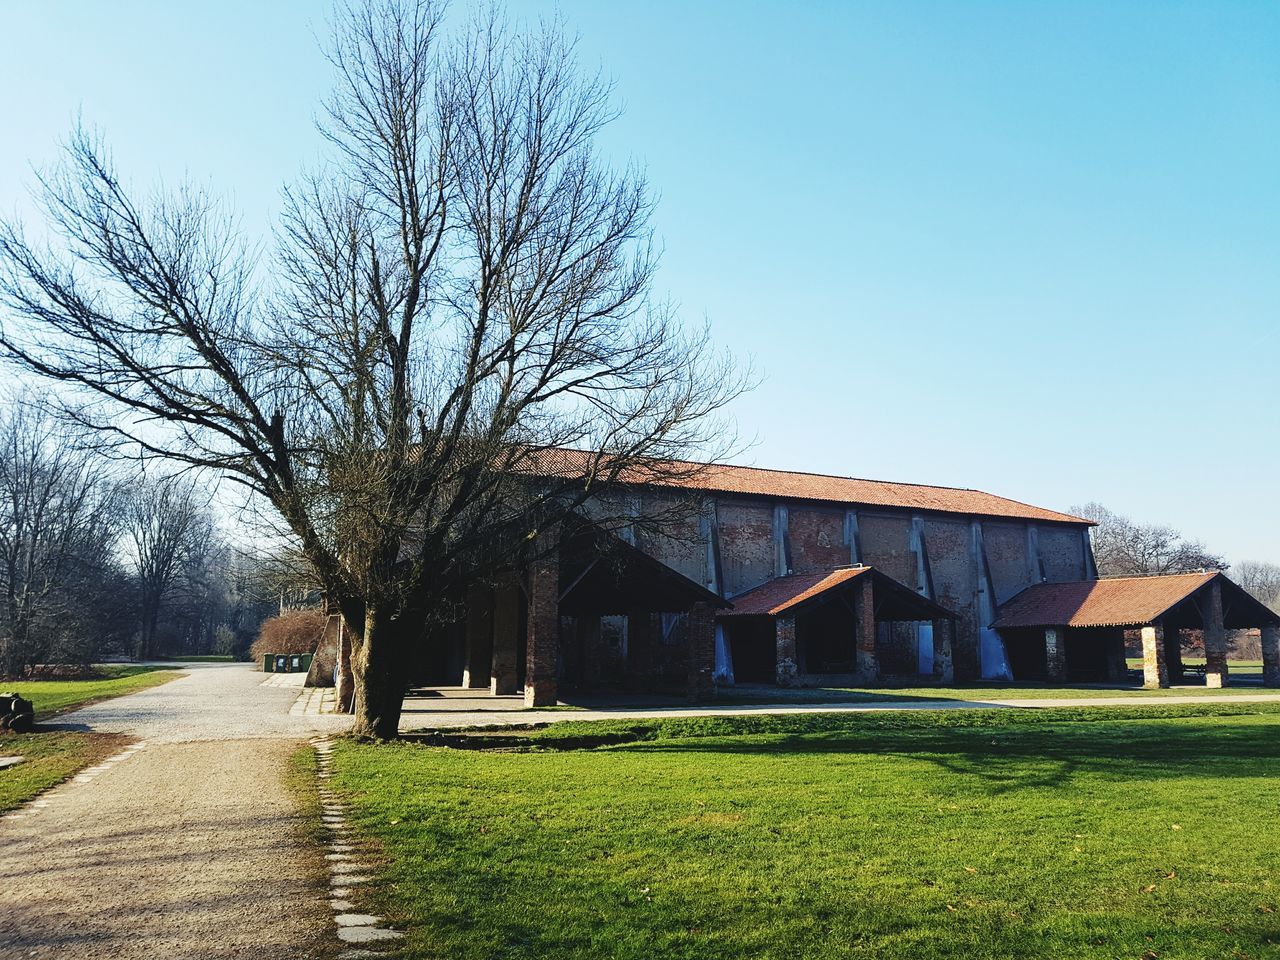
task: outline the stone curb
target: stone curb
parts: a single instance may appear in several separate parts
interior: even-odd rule
[[[384,920],[380,916],[359,912],[352,899],[354,888],[371,880],[368,865],[361,862],[350,839],[351,833],[345,806],[327,784],[332,776],[332,742],[327,737],[311,741],[317,756],[318,793],[321,805],[321,820],[330,834],[325,855],[330,874],[329,903],[334,915],[338,938],[351,947],[339,954],[339,960],[384,956],[375,950],[365,949],[367,945],[391,942],[404,937],[402,932],[378,925]]]

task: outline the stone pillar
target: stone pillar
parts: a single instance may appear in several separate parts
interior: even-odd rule
[[[1204,622],[1203,627],[1206,662],[1205,677],[1205,686],[1211,688],[1219,688],[1228,685],[1229,681],[1227,662],[1227,653],[1220,584],[1216,578],[1211,581],[1205,597],[1201,604]]]
[[[860,583],[855,595],[855,663],[858,682],[864,684],[872,684],[879,680],[879,669],[876,648],[876,625],[874,615],[874,603],[872,574],[866,573],[859,578]]]
[[[1263,669],[1263,685],[1270,687],[1280,686],[1280,626],[1273,625],[1261,627],[1261,642]]]
[[[492,626],[493,644],[491,663],[490,689],[491,695],[513,695],[517,693],[517,670],[519,634],[519,587],[514,573],[501,575],[494,589]]]
[[[474,585],[468,588],[466,600],[465,645],[465,659],[462,685],[467,688],[484,688],[490,686],[493,640],[492,611],[493,591],[485,585]]]
[[[1066,679],[1065,627],[1047,627],[1044,632],[1046,659],[1046,676],[1049,683],[1063,683]]]
[[[1165,688],[1169,686],[1162,627],[1158,625],[1149,625],[1141,628],[1141,633],[1144,662],[1144,687],[1150,689]]]
[[[954,623],[950,618],[942,618],[932,621],[933,643],[933,679],[940,683],[949,684],[954,682],[954,672],[952,654],[952,638]]]
[[[557,675],[559,648],[559,547],[549,548],[543,538],[558,538],[558,530],[553,530],[543,534],[538,545],[542,555],[530,563],[527,632],[526,675],[524,694],[526,707],[554,705],[557,701]]]
[[[337,709],[344,713],[352,713],[354,706],[354,679],[351,661],[352,649],[350,633],[344,620],[339,616],[337,671],[335,697]]]
[[[1184,679],[1181,651],[1181,628],[1166,622],[1163,626],[1163,638],[1165,649],[1166,667],[1171,684],[1181,684]]]
[[[714,612],[708,602],[696,602],[692,608],[687,619],[686,630],[689,648],[688,693],[691,702],[705,702],[713,698],[714,691],[715,647],[715,625]]]
[[[776,642],[776,684],[782,687],[795,687],[798,682],[797,649],[796,644],[796,622],[794,617],[781,616],[775,620]]]

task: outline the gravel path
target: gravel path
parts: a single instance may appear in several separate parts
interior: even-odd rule
[[[125,733],[153,742],[182,742],[232,739],[281,738],[304,739],[315,734],[342,732],[350,725],[350,718],[343,716],[292,716],[289,711],[301,692],[301,685],[273,686],[272,677],[296,677],[300,675],[265,675],[255,670],[252,665],[239,663],[208,664],[180,664],[176,668],[189,675],[138,693],[101,702],[63,716],[59,725],[65,728]]]
[[[263,676],[240,664],[183,666],[189,676],[143,692],[98,704],[65,716],[63,727],[132,734],[144,745],[102,769],[74,779],[0,821],[0,952],[6,957],[196,960],[332,957],[338,950],[328,906],[322,850],[303,833],[303,817],[286,784],[289,756],[310,733],[344,728],[343,718],[288,715],[299,690],[262,685]]]

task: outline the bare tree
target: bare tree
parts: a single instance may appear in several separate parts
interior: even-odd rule
[[[1096,521],[1099,525],[1092,531],[1092,543],[1099,573],[1105,576],[1114,576],[1173,573],[1203,570],[1225,570],[1228,565],[1222,557],[1209,552],[1201,542],[1184,539],[1179,532],[1168,526],[1137,523],[1127,517],[1113,513],[1097,502],[1071,508],[1075,515]]]
[[[95,607],[106,596],[102,581],[112,578],[118,537],[118,486],[101,459],[83,447],[73,433],[45,420],[23,403],[14,403],[0,417],[0,584],[4,605],[0,615],[0,675],[14,675],[49,659],[87,659],[95,648],[94,637],[85,637],[86,627],[94,621]]]
[[[1231,575],[1242,587],[1257,599],[1273,609],[1280,611],[1280,565],[1266,562],[1252,561],[1244,561],[1231,566]]]
[[[125,531],[138,588],[139,629],[136,653],[140,659],[157,655],[157,632],[162,606],[186,575],[197,572],[212,546],[213,524],[209,509],[209,495],[189,479],[151,478],[135,482],[128,498]]]
[[[573,44],[554,25],[520,33],[492,9],[447,36],[435,0],[379,0],[338,10],[331,58],[338,81],[321,128],[333,150],[332,163],[290,190],[273,260],[261,270],[218,205],[197,190],[140,201],[121,183],[99,141],[80,131],[71,139],[64,166],[42,178],[40,197],[58,246],[33,244],[16,223],[0,227],[0,296],[13,316],[0,330],[0,349],[22,367],[74,389],[67,413],[127,449],[216,471],[267,501],[312,568],[355,637],[356,731],[381,738],[396,735],[409,651],[449,611],[463,584],[548,543],[546,534],[592,499],[594,520],[607,523],[601,495],[620,481],[689,478],[700,469],[678,461],[695,453],[707,461],[723,454],[727,435],[717,413],[747,385],[726,356],[711,350],[705,329],[686,332],[670,307],[650,295],[655,267],[648,189],[637,171],[613,172],[592,149],[597,132],[613,117],[609,85],[576,69]]]

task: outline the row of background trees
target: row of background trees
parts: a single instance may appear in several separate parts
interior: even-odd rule
[[[0,409],[0,675],[19,676],[43,665],[83,665],[113,654],[145,658],[163,655],[242,654],[264,618],[280,606],[280,565],[237,550],[220,529],[210,490],[192,477],[158,475],[108,457],[83,434],[20,400]]]

